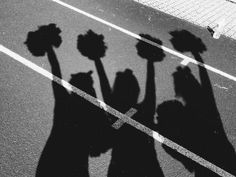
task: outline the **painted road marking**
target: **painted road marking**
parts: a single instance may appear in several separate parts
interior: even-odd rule
[[[84,11],[66,3],[59,0],[50,0],[57,3],[63,6],[72,10],[88,17],[104,24],[117,30],[122,32],[139,40],[141,40],[149,44],[157,47],[163,49],[163,50],[184,60],[185,61],[180,63],[184,65],[185,65],[189,63],[193,63],[194,64],[199,65],[217,74],[227,78],[236,82],[236,77],[229,74],[213,67],[203,63],[199,62],[194,59],[184,55],[180,53],[166,47],[158,44],[154,42],[140,36],[130,31],[111,23],[104,20],[98,17]]]
[[[181,63],[183,66],[187,66],[189,64],[189,60],[187,59],[183,59],[181,62]]]
[[[105,110],[106,112],[107,110],[107,109],[106,105],[103,101],[99,100],[98,101],[100,105],[100,108]]]
[[[114,124],[113,122],[112,127],[116,129],[122,128],[120,127],[126,122],[124,122],[120,119],[118,119]],[[129,109],[125,114],[127,116],[131,118],[137,111],[137,109],[131,108],[130,107],[130,111]]]
[[[104,103],[107,110],[106,111],[112,115],[120,119],[124,122],[143,132],[157,141],[164,144],[189,158],[203,166],[209,169],[223,177],[234,177],[234,176],[224,170],[204,159],[188,150],[165,137],[161,135],[157,132],[143,125],[124,114],[116,110],[108,105]],[[73,91],[73,92],[82,97],[99,108],[104,109],[104,107],[101,107],[101,101],[98,99],[75,87],[66,81],[56,76],[44,69],[25,58],[7,48],[0,44],[0,51],[9,56],[13,59],[21,63],[31,69],[55,82],[69,90]]]
[[[153,135],[152,135],[154,139],[155,139],[161,143],[164,143],[165,138],[161,135],[158,133],[154,131],[153,130]]]

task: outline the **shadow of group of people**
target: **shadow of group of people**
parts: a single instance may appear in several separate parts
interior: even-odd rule
[[[163,61],[165,55],[162,49],[140,40],[136,43],[137,55],[146,60],[147,70],[145,95],[142,102],[138,103],[140,89],[137,79],[130,68],[117,72],[113,87],[111,86],[101,59],[105,55],[107,48],[103,35],[88,30],[86,34],[79,34],[77,40],[77,50],[94,63],[99,77],[100,87],[104,102],[124,114],[132,108],[138,111],[131,118],[159,133],[231,173],[236,175],[235,169],[236,159],[234,149],[227,139],[214,98],[208,74],[204,67],[199,66],[200,84],[195,77],[189,67],[178,67],[173,76],[176,99],[165,101],[156,108],[155,63]],[[115,130],[112,126],[118,119],[89,102],[72,91],[70,92],[56,82],[52,81],[53,92],[55,99],[53,126],[49,137],[41,155],[36,172],[36,177],[71,177],[78,176],[89,177],[88,161],[89,157],[97,157],[108,150],[112,149],[111,157],[107,177],[165,177],[158,161],[153,138],[125,123]],[[62,41],[60,35],[61,31],[55,24],[43,25],[37,31],[29,32],[25,43],[31,53],[35,56],[43,56],[47,55],[53,75],[62,78],[60,67],[54,48],[58,48]],[[201,53],[207,50],[200,38],[198,38],[186,30],[171,32],[172,37],[171,41],[175,49],[181,52],[191,52],[196,60],[202,63]],[[187,170],[194,172],[196,177],[217,176],[216,174],[192,161],[163,144],[165,151],[184,165]],[[96,93],[93,87],[92,70],[86,73],[82,72],[71,75],[70,83],[79,89],[96,98]],[[147,34],[139,34],[142,38],[147,39],[162,46],[162,41]],[[158,123],[154,123],[154,116],[157,112],[158,116]],[[180,102],[177,98],[182,98],[184,103]]]

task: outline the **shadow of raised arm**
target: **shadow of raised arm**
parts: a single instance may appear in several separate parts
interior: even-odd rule
[[[36,31],[32,31],[28,33],[27,39],[25,43],[32,55],[38,57],[47,55],[51,66],[52,72],[53,75],[59,77],[57,78],[52,78],[58,82],[52,81],[54,96],[56,100],[62,100],[63,96],[65,96],[66,93],[67,95],[67,90],[63,87],[61,81],[57,79],[62,77],[62,76],[58,60],[54,51],[54,48],[58,48],[61,44],[62,40],[60,35],[61,31],[57,26],[56,28],[56,24],[51,24],[47,25],[39,26],[39,27]]]
[[[111,104],[111,96],[112,92],[107,75],[106,75],[104,67],[100,59],[96,59],[98,60],[95,60],[95,64],[98,74],[100,82],[101,90],[103,97],[104,100],[106,104]]]
[[[101,87],[101,91],[103,96],[104,101],[108,104],[112,103],[111,102],[111,88],[107,77],[102,63],[101,60],[101,58],[105,56],[105,53],[107,49],[106,43],[104,41],[104,37],[102,34],[98,34],[92,31],[93,30],[89,30],[84,34],[82,34],[78,35],[77,42],[77,48],[82,55],[95,62],[95,64],[98,74],[100,82]]]
[[[162,41],[147,34],[139,34],[142,38],[136,45],[138,55],[142,58],[146,60],[147,60],[147,72],[146,87],[144,99],[142,103],[145,114],[150,116],[145,117],[151,119],[152,119],[152,120],[147,120],[148,126],[153,126],[153,119],[154,113],[155,115],[156,101],[156,96],[155,77],[155,73],[154,62],[160,62],[164,60],[165,55],[162,49],[153,45],[153,43],[158,45],[158,46],[162,45]]]
[[[156,100],[156,93],[155,82],[155,78],[154,63],[151,61],[147,61],[147,74],[145,94],[143,103],[145,106],[145,110],[150,114],[154,115],[155,114]]]

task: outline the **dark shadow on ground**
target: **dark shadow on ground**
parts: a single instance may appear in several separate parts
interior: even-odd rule
[[[39,177],[52,177],[79,176],[84,177],[89,176],[88,167],[88,159],[89,155],[94,156],[100,155],[103,143],[100,140],[101,131],[103,127],[107,127],[105,119],[105,113],[100,109],[90,103],[73,92],[68,92],[64,87],[53,81],[52,84],[55,101],[53,125],[51,132],[42,153],[37,167],[36,176]],[[28,33],[27,39],[25,43],[32,54],[37,57],[47,55],[51,68],[52,74],[62,79],[62,76],[58,60],[53,48],[59,48],[62,41],[60,35],[61,30],[54,24],[48,24],[50,25],[40,26],[38,30]],[[72,74],[70,82],[71,84],[94,97],[97,97],[93,86],[92,71],[85,73]]]
[[[214,97],[213,91],[207,71],[205,67],[198,65],[200,79],[200,83],[193,75],[189,67],[178,67],[176,71],[173,73],[174,85],[176,96],[176,98],[182,98],[184,101],[184,105],[180,102],[176,100],[172,100],[162,103],[157,110],[159,116],[158,123],[158,128],[161,133],[175,142],[183,146],[189,150],[199,155],[205,159],[225,170],[235,175],[236,175],[236,170],[235,166],[236,162],[236,157],[234,149],[228,140],[224,130]],[[182,53],[186,52],[190,52],[197,61],[204,63],[200,54],[207,50],[202,40],[184,29],[180,31],[169,32],[172,36],[171,42],[176,50]],[[217,175],[209,170],[191,161],[164,145],[163,144],[164,149],[175,158],[183,163],[186,168],[191,172],[194,172],[196,177],[208,176],[212,177]]]
[[[128,69],[123,72],[118,72],[113,86],[111,98],[111,105],[116,109],[125,114],[130,108],[135,108],[137,112],[132,118],[142,124],[150,128],[154,127],[154,118],[156,102],[155,77],[154,62],[162,61],[165,55],[162,50],[155,47],[140,40],[139,40],[136,46],[138,55],[147,60],[147,76],[145,94],[144,100],[140,103],[137,102],[140,90],[136,77],[133,75],[132,71]],[[154,146],[154,141],[152,138],[127,124],[125,124],[114,134],[115,140],[113,142],[112,157],[108,172],[108,177],[119,176],[153,177],[160,176],[164,176],[164,175],[157,159],[157,155]],[[145,34],[139,34],[143,37],[161,45],[161,41]]]
[[[128,69],[123,72],[119,72],[117,73],[112,91],[111,99],[111,105],[116,109],[125,114],[131,108],[135,108],[137,112],[132,118],[142,124],[150,128],[154,127],[154,118],[156,102],[155,78],[154,62],[162,61],[165,55],[162,50],[152,46],[140,40],[139,40],[136,46],[138,55],[147,60],[147,76],[145,94],[144,100],[140,103],[137,102],[140,90],[136,77],[133,75],[132,71]],[[108,177],[119,176],[121,177],[128,176],[144,177],[165,176],[164,175],[157,159],[157,155],[154,146],[154,141],[152,138],[127,124],[124,124],[115,134],[113,144],[111,163],[108,172]],[[163,43],[161,41],[145,34],[141,34],[141,36],[153,41],[160,45]]]
[[[126,113],[131,108],[135,108],[137,112],[132,118],[149,127],[153,127],[153,118],[155,111],[156,98],[155,91],[155,85],[154,78],[155,74],[154,69],[154,61],[162,61],[165,55],[162,50],[141,41],[139,41],[136,47],[140,56],[147,59],[147,74],[146,93],[144,101],[141,103],[137,103],[140,90],[138,82],[131,69],[127,69],[124,71],[117,72],[113,87],[110,86],[101,58],[104,56],[103,52],[93,55],[97,49],[98,48],[106,49],[103,39],[104,39],[103,35],[99,35],[90,30],[84,35],[78,35],[78,44],[86,38],[86,42],[77,47],[83,55],[88,57],[90,60],[94,61],[99,78],[102,94],[105,102],[122,113]],[[106,136],[106,137],[110,143],[110,148],[112,148],[111,160],[108,171],[108,177],[124,177],[128,176],[145,177],[164,176],[157,159],[157,155],[154,146],[153,139],[149,137],[145,134],[127,124],[123,124],[119,129],[110,131],[110,136]],[[162,43],[160,40],[152,38],[151,36],[142,34],[141,36],[148,38],[161,45]],[[111,120],[111,124],[118,120],[114,117],[108,114],[109,119]],[[94,46],[88,45],[95,41]]]

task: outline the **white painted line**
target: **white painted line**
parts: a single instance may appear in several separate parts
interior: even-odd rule
[[[190,61],[187,59],[183,59],[180,64],[185,65],[183,66],[187,66],[188,65]]]
[[[191,63],[204,67],[208,70],[213,72],[217,74],[227,78],[235,82],[236,82],[236,77],[229,74],[220,70],[205,64],[199,62],[194,59],[184,55],[180,53],[168,48],[164,46],[162,46],[154,42],[140,36],[130,31],[120,27],[116,25],[106,21],[100,18],[88,13],[73,6],[59,0],[50,0],[57,3],[63,6],[72,10],[88,17],[104,24],[115,29],[124,33],[135,38],[143,41],[147,43],[162,49],[167,52],[180,58],[184,60],[185,61],[180,63],[182,64],[186,64]],[[188,61],[188,63],[185,62]]]
[[[120,119],[118,119],[114,124],[113,122],[112,127],[116,129],[122,128],[120,127],[126,122],[124,122]],[[126,116],[131,117],[137,112],[137,109],[131,108],[125,113]]]
[[[26,59],[14,52],[7,48],[2,45],[0,45],[0,51],[4,53],[21,63],[35,71],[50,79],[51,80],[53,80],[53,75],[51,73],[35,64],[32,62]],[[62,86],[64,86],[64,87],[68,89],[66,84]]]
[[[102,19],[86,12],[75,7],[59,0],[51,0],[59,4],[72,10],[88,17],[104,24],[118,30],[131,36],[138,39],[142,39],[141,38],[140,36],[125,29],[113,24]]]
[[[108,105],[106,105],[107,112],[116,117],[120,119],[124,122],[130,125],[139,130],[158,141],[175,150],[196,162],[205,167],[209,169],[223,177],[234,177],[234,176],[224,170],[213,164],[193,153],[181,146],[166,138],[162,136],[158,133],[134,120],[126,115],[116,110]],[[103,107],[101,107],[101,101],[98,99],[75,87],[66,81],[54,75],[30,61],[16,53],[7,48],[0,44],[0,51],[9,56],[13,59],[21,63],[31,69],[55,82],[69,90],[71,90],[78,95],[82,97],[91,103],[100,108],[103,109]],[[106,103],[102,104],[103,105]]]
[[[70,85],[67,81],[64,80],[61,80],[62,84],[63,87],[66,88],[68,89],[66,90],[73,91],[73,88],[71,87],[71,83]],[[50,74],[51,74],[51,73],[50,72]]]
[[[100,107],[106,111],[107,111],[107,108],[106,103],[100,100],[97,101],[100,103]]]
[[[153,138],[159,142],[162,143],[164,143],[165,138],[161,135],[158,133],[154,131],[153,132]]]

